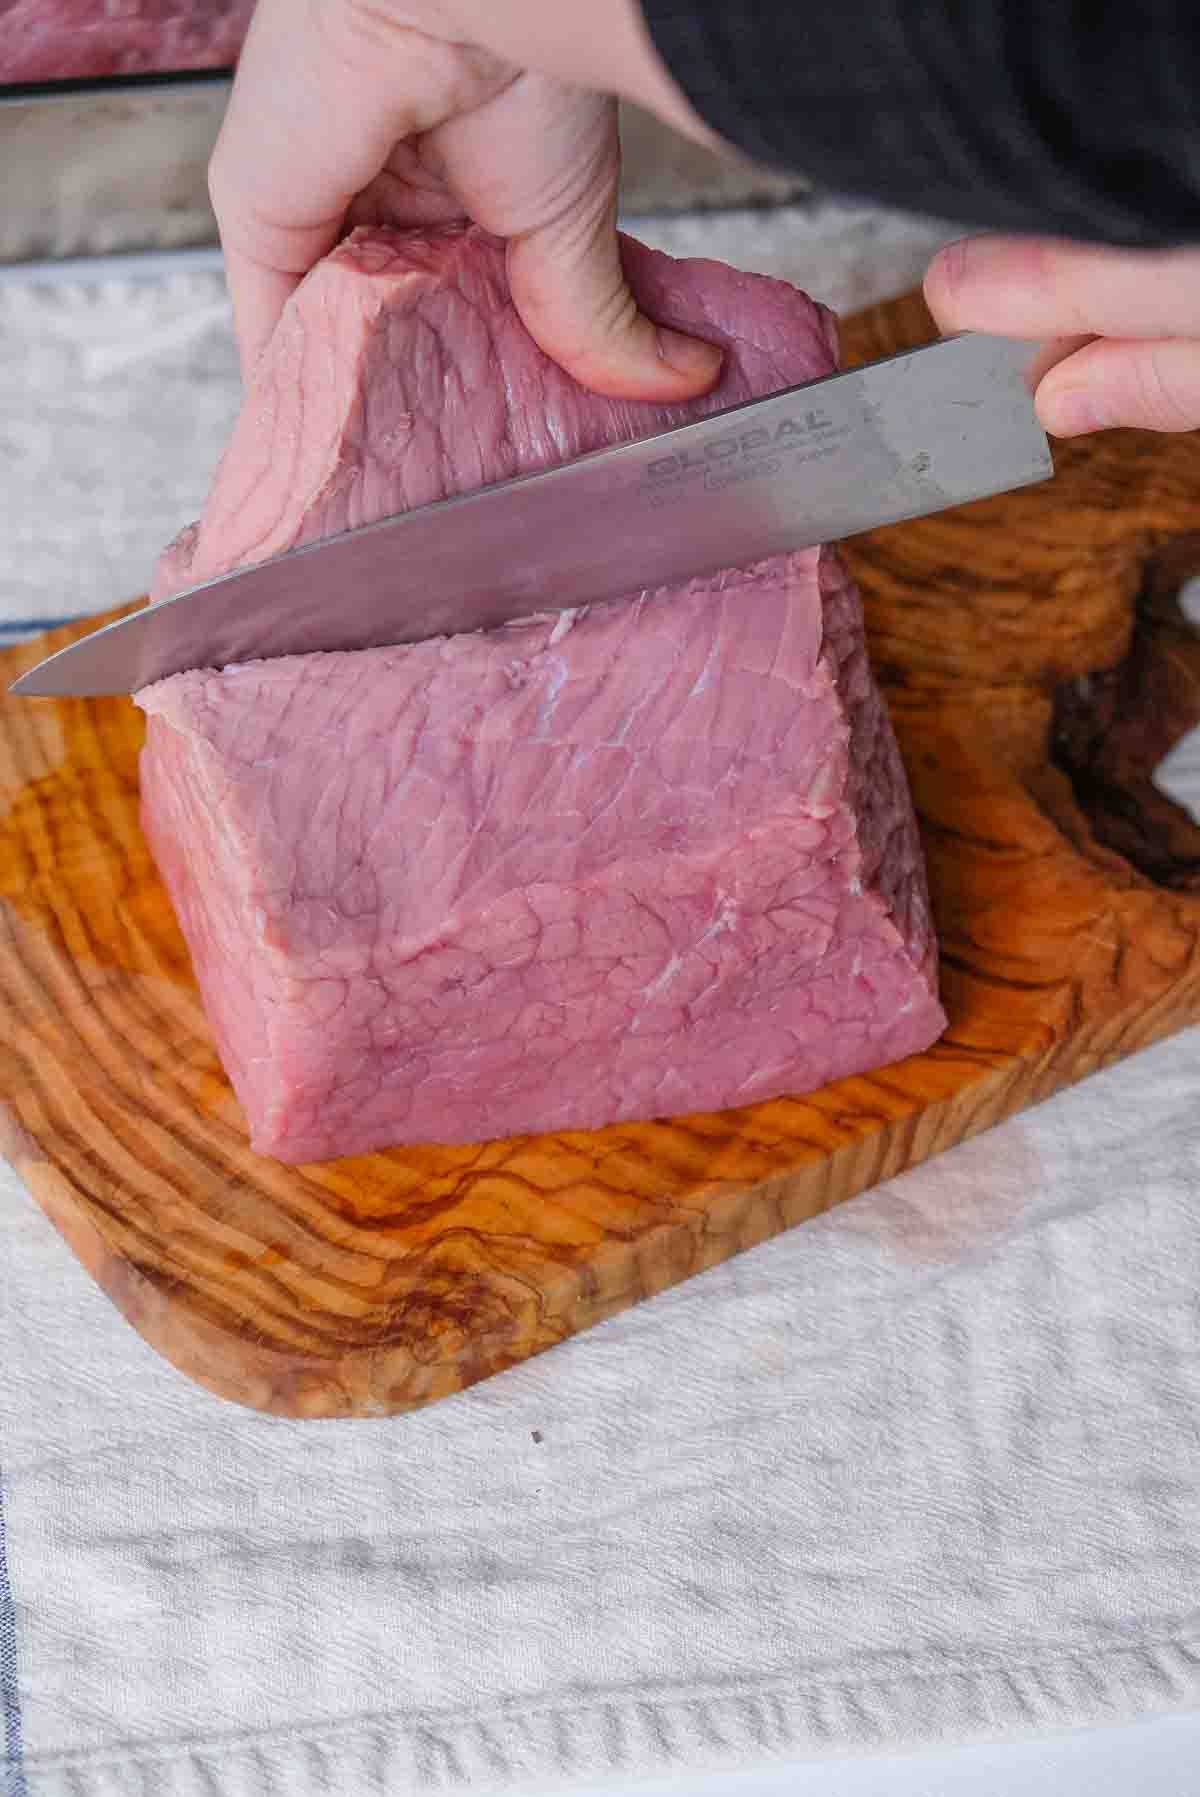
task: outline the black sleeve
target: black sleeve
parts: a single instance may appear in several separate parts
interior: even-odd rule
[[[823,188],[972,225],[1145,246],[1200,242],[1200,5],[1196,0],[643,0],[647,24],[665,62],[701,117],[725,139],[759,160],[805,173]]]

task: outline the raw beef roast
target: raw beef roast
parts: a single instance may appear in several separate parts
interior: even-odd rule
[[[0,84],[189,70],[232,65],[240,51],[253,8],[253,0],[10,0],[0,6]]]
[[[806,1089],[926,1047],[943,1029],[922,863],[902,766],[867,664],[858,597],[834,553],[811,551],[619,603],[405,648],[291,658],[171,677],[138,695],[150,721],[142,768],[144,822],[188,941],[207,1010],[258,1150],[295,1162],[425,1139],[457,1141],[734,1105]],[[718,391],[689,409],[614,402],[584,392],[535,348],[511,309],[501,246],[477,231],[415,234],[359,231],[310,275],[291,302],[259,369],[203,516],[163,557],[156,594],[349,526],[661,428],[686,416],[831,371],[835,353],[830,316],[785,284],[626,245],[628,271],[647,311],[723,344],[727,362]]]

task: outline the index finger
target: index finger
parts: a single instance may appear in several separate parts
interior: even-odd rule
[[[961,239],[936,253],[925,279],[925,297],[942,331],[975,330],[1035,339],[1074,336],[1157,338],[1200,334],[1200,249],[1129,250],[1062,239],[982,235]]]

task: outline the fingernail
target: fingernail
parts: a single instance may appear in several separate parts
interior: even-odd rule
[[[709,385],[717,378],[723,361],[723,354],[718,346],[660,326],[657,331],[658,352],[662,360],[679,374],[697,382],[702,376]]]
[[[1086,389],[1074,387],[1055,394],[1047,403],[1043,412],[1043,423],[1052,436],[1067,437],[1090,433],[1106,427],[1107,420],[1102,416],[1093,394]]]

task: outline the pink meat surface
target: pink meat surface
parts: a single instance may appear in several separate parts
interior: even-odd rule
[[[171,677],[138,695],[150,719],[142,766],[143,819],[191,950],[206,1009],[258,1151],[296,1162],[419,1140],[459,1141],[717,1108],[800,1092],[924,1048],[945,1028],[918,836],[896,744],[867,663],[858,596],[834,553],[811,551],[612,605],[405,648],[291,658]],[[261,364],[202,518],[164,556],[156,593],[412,505],[522,472],[831,370],[836,352],[830,315],[785,284],[627,246],[627,266],[643,304],[655,317],[723,343],[727,365],[718,391],[686,409],[607,401],[582,391],[538,352],[511,310],[501,246],[477,231],[411,234],[358,232],[302,284]]]
[[[253,0],[9,0],[7,7],[0,2],[0,84],[118,76],[222,67],[235,63],[253,11]]]

